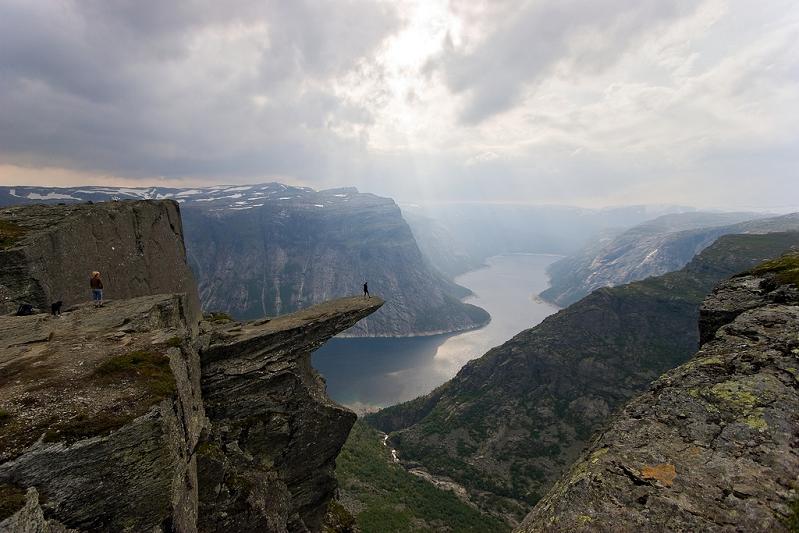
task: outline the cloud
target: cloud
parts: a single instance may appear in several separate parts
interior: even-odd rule
[[[495,114],[508,110],[521,100],[525,88],[548,77],[559,63],[564,62],[573,68],[595,72],[615,63],[625,50],[658,29],[660,25],[691,13],[697,4],[694,0],[643,0],[632,2],[625,0],[597,0],[589,2],[572,0],[555,2],[535,2],[505,3],[505,8],[493,14],[494,28],[480,45],[472,49],[467,41],[464,52],[453,46],[448,47],[438,60],[450,87],[455,93],[466,92],[469,98],[461,116],[464,123],[477,123]]]
[[[400,23],[391,6],[362,0],[339,2],[208,2],[113,1],[4,2],[0,7],[0,158],[8,165],[61,165],[75,169],[106,171],[128,176],[235,175],[291,170],[299,174],[320,171],[317,154],[356,149],[329,129],[332,123],[369,123],[370,111],[341,99],[328,89],[332,79],[358,66]],[[306,169],[288,169],[297,161],[315,162]]]
[[[0,182],[73,183],[110,180],[126,183],[240,183],[276,179],[318,187],[349,185],[412,202],[441,199],[602,204],[621,202],[674,202],[698,205],[782,205],[786,198],[798,198],[799,92],[799,5],[790,0],[754,4],[744,0],[270,0],[159,2],[154,0],[5,0],[0,3]]]

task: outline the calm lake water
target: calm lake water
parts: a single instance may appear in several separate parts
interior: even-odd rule
[[[424,394],[453,377],[466,362],[480,356],[493,347],[501,344],[519,332],[535,325],[551,314],[557,311],[557,307],[537,299],[536,295],[549,286],[545,268],[560,257],[537,254],[515,254],[492,257],[487,262],[488,266],[459,276],[456,282],[472,290],[475,294],[463,300],[486,309],[492,316],[492,322],[481,329],[458,334],[405,338],[384,338],[332,339],[313,355],[313,366],[326,378],[328,395],[338,402],[358,411],[395,404]]]

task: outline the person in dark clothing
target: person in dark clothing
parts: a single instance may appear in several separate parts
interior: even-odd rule
[[[368,283],[366,282],[364,282],[363,287],[363,292],[364,298],[370,298],[370,297],[368,289]]]
[[[94,271],[92,274],[90,281],[90,285],[92,292],[92,298],[96,307],[101,307],[103,304],[102,300],[103,298],[103,284],[100,278],[100,272]]]

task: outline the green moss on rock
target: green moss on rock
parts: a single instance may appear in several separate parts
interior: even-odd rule
[[[767,261],[750,270],[751,274],[758,275],[762,275],[772,273],[781,284],[793,284],[799,287],[799,253],[791,253],[776,259]]]
[[[98,413],[94,415],[84,413],[80,413],[76,417],[56,425],[46,432],[44,436],[44,442],[62,442],[73,443],[84,439],[107,434],[123,426],[131,420],[131,416]]]
[[[13,247],[27,232],[26,229],[18,225],[8,221],[0,220],[0,249],[5,249]]]
[[[113,380],[126,379],[134,381],[144,386],[154,402],[171,396],[176,388],[176,382],[169,365],[169,358],[161,354],[142,350],[137,350],[113,357],[105,361],[95,370],[94,375],[102,380]]]
[[[167,346],[172,347],[179,347],[182,345],[183,341],[182,337],[177,336],[173,336],[168,339],[165,343]]]
[[[213,311],[205,314],[204,318],[210,322],[217,324],[232,322],[235,320],[228,313]]]
[[[9,484],[0,484],[0,521],[1,521],[11,516],[23,507],[25,503],[25,497],[26,491],[18,486]]]

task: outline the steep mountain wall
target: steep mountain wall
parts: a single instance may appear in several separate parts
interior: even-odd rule
[[[60,319],[41,312],[30,316],[0,316],[0,531],[18,533],[33,531],[317,531],[337,485],[331,471],[356,415],[327,399],[322,378],[310,367],[310,354],[324,342],[380,308],[384,301],[357,297],[334,300],[278,318],[239,323],[217,313],[202,321],[190,299],[191,277],[184,258],[178,217],[174,241],[162,240],[157,252],[149,248],[133,264],[144,276],[160,260],[150,254],[176,258],[177,268],[156,286],[145,283],[136,290],[166,290],[170,278],[179,293],[113,299],[99,309],[88,303],[66,307]],[[92,233],[75,221],[104,221],[93,245],[96,249],[124,249],[145,214],[174,206],[172,202],[120,202],[101,205],[46,207],[48,225],[41,224],[43,207],[15,210],[14,226],[28,230],[7,249],[21,258],[63,265],[58,275],[67,280],[80,276],[84,265],[79,261],[58,263],[46,255],[27,254],[27,250],[46,250],[52,241],[60,242],[66,230],[85,236]],[[20,276],[4,279],[10,294],[22,294],[34,281],[23,273],[36,266],[23,265]],[[51,287],[57,284],[43,276],[40,284]],[[156,228],[161,218],[144,219]]]
[[[578,455],[594,430],[602,425],[616,408],[643,390],[655,377],[687,360],[695,352],[699,338],[696,324],[700,303],[718,281],[799,245],[799,233],[779,233],[764,235],[739,235],[722,237],[681,271],[618,287],[599,290],[466,365],[457,376],[428,395],[365,417],[370,424],[390,434],[391,441],[407,465],[421,465],[436,475],[450,477],[467,488],[484,510],[504,516],[510,522],[521,519]]]
[[[799,452],[796,445],[799,433],[799,253],[766,264],[744,275],[722,283],[702,304],[701,337],[706,341],[694,358],[656,380],[648,391],[630,402],[594,440],[588,450],[538,504],[517,531],[787,531],[799,524]]]
[[[98,204],[48,205],[30,205],[0,209],[0,313],[15,312],[20,303],[26,302],[46,311],[52,302],[62,300],[67,307],[90,299],[89,278],[92,271],[101,271],[106,299],[118,299],[165,292],[186,292],[192,313],[199,315],[199,300],[193,276],[186,263],[182,224],[178,204],[173,201],[131,201]]]

